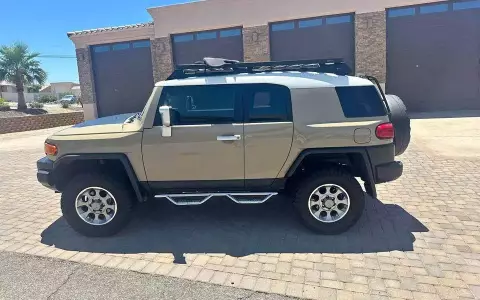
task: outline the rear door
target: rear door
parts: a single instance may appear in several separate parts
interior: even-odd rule
[[[283,166],[289,154],[292,142],[293,134],[293,127],[290,90],[287,87],[273,84],[253,84],[245,87],[242,92],[245,118],[244,124],[245,148],[245,181],[246,187],[251,189],[265,187],[271,185]]]

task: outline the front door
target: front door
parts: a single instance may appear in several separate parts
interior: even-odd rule
[[[153,128],[144,130],[143,145],[143,157],[148,181],[153,189],[159,191],[210,191],[244,189],[244,147],[241,98],[236,94],[234,85],[200,85],[194,86],[163,87],[162,93],[159,105],[167,105],[172,107],[172,137],[162,137],[161,116],[157,114]]]

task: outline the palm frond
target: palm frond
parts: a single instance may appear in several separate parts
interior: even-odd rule
[[[0,47],[0,80],[6,80],[12,82],[16,82],[20,79],[23,84],[42,84],[46,81],[47,75],[45,71],[41,67],[40,61],[36,59],[40,54],[36,52],[30,52],[28,46],[21,42],[17,42],[10,46],[5,45]]]

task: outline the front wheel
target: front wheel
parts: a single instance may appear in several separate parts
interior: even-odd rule
[[[126,226],[131,217],[132,205],[130,190],[112,178],[106,175],[93,173],[81,174],[73,178],[62,193],[61,202],[61,208],[64,216],[68,224],[76,231],[86,236],[97,237],[114,235]]]
[[[362,214],[365,206],[365,196],[363,191],[357,180],[353,176],[342,170],[338,169],[329,169],[312,175],[298,187],[295,200],[295,206],[301,218],[307,227],[318,233],[331,235],[332,234],[338,234],[346,231],[356,223]]]

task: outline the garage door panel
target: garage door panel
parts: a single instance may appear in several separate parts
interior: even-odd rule
[[[141,111],[149,97],[154,84],[153,77],[153,71],[149,41],[143,41],[142,45],[136,44],[139,42],[129,42],[97,46],[92,47],[92,56],[96,98],[98,115],[103,116]],[[95,49],[102,49],[99,53]]]
[[[276,61],[289,60],[314,59],[343,58],[353,70],[354,64],[354,31],[353,16],[349,15],[324,17],[275,23],[270,25],[271,58]]]
[[[220,57],[243,61],[243,41],[241,33],[241,28],[231,28],[205,32],[190,33],[173,36],[173,47],[175,64],[188,64],[203,60],[204,57]]]
[[[409,110],[416,111],[465,109],[480,109],[479,73],[480,45],[480,9],[456,11],[452,10],[452,3],[441,3],[437,4],[413,7],[414,15],[392,16],[392,12],[399,9],[393,9],[388,12],[387,28],[387,89],[389,93],[397,94],[403,98]],[[425,7],[433,12],[425,13]],[[436,7],[440,7],[442,11],[434,11]]]

